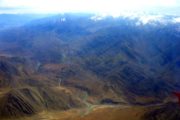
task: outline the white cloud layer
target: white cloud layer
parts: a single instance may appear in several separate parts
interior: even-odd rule
[[[175,23],[180,23],[180,17],[176,17],[178,18],[174,18],[173,21]]]
[[[130,11],[139,10],[155,7],[174,7],[179,6],[180,0],[0,0],[0,9],[1,7],[18,8],[27,8],[26,11],[32,12],[40,12],[44,13],[51,12],[94,12],[105,13],[118,14],[126,10]],[[24,12],[26,12],[25,11],[21,11]]]

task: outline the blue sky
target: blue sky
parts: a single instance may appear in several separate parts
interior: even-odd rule
[[[92,12],[101,13],[118,14],[125,11],[152,11],[158,11],[165,12],[170,11],[176,13],[178,13],[180,8],[180,0],[0,0],[0,13],[53,13],[72,12]]]

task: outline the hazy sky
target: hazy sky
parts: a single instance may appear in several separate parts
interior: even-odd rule
[[[141,11],[157,9],[162,10],[166,9],[171,10],[177,13],[180,9],[180,0],[0,0],[0,13],[39,13],[68,12],[91,12],[106,13],[117,14],[124,11]]]

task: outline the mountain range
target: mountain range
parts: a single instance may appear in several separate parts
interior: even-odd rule
[[[43,15],[39,17],[31,15],[31,18],[27,17],[28,15],[17,17],[20,15],[0,15],[0,24],[3,23],[3,29],[0,30],[0,117],[3,119],[13,119],[16,117],[19,119],[37,119],[45,110],[53,115],[52,111],[59,112],[68,111],[69,119],[73,116],[77,120],[82,119],[86,120],[95,119],[108,119],[103,116],[106,113],[113,117],[107,120],[129,119],[130,120],[179,120],[179,106],[173,92],[178,92],[180,89],[180,84],[179,80],[180,76],[180,25],[179,16],[141,15],[136,15],[120,16],[116,17],[81,13],[77,14],[73,13],[62,14],[47,16]],[[3,19],[5,20],[12,16],[11,22],[7,21],[5,25]],[[127,118],[132,111],[131,118]],[[64,120],[63,115],[58,118]],[[77,113],[71,111],[75,109]],[[108,111],[114,111],[111,113]]]

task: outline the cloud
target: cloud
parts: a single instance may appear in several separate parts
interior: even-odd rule
[[[173,22],[176,23],[180,23],[180,17],[177,17],[173,19]]]
[[[150,22],[157,21],[162,22],[160,21],[164,21],[163,20],[162,16],[158,15],[150,15],[146,16],[142,16],[138,19],[143,23],[141,24],[146,24]]]
[[[128,10],[132,11],[137,10],[143,10],[149,8],[149,9],[153,7],[171,7],[180,6],[179,3],[180,0],[0,0],[0,7],[15,8],[22,8],[20,7],[31,9],[31,12],[45,12],[43,13],[52,12],[92,12],[107,13],[111,13],[115,14],[121,12],[125,11],[123,10]]]

